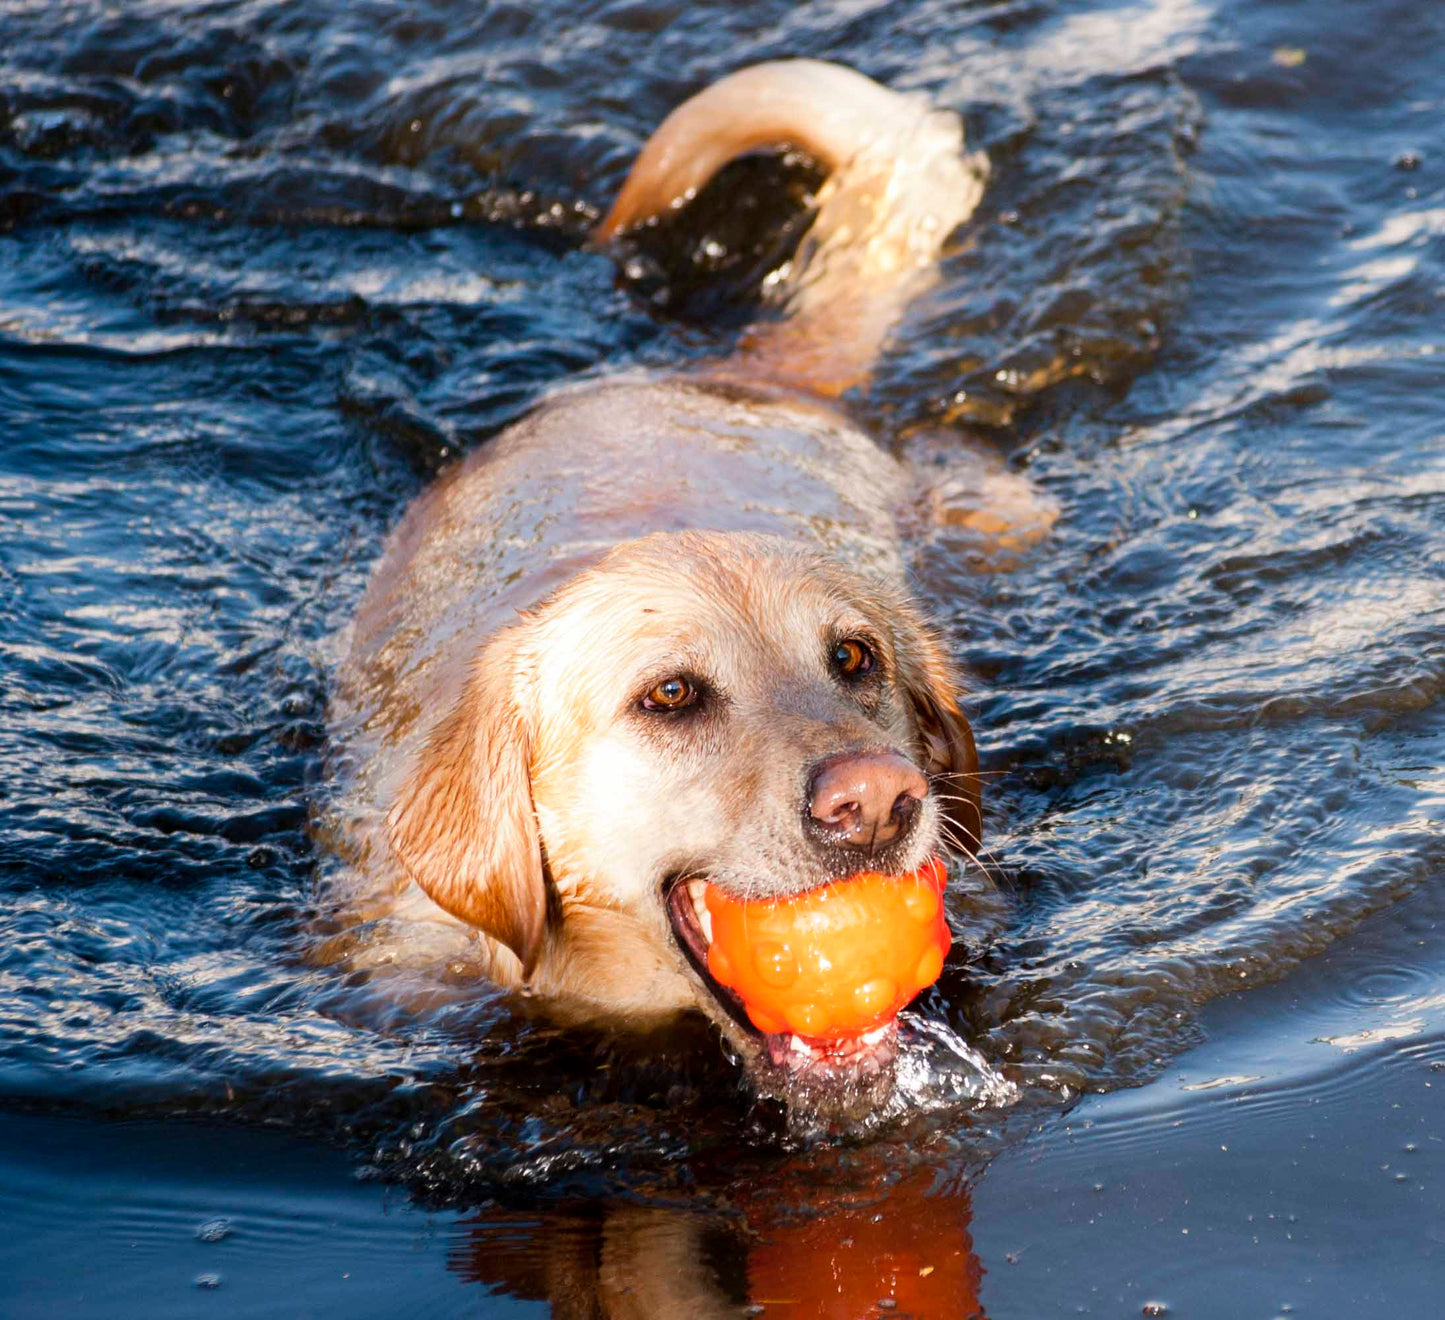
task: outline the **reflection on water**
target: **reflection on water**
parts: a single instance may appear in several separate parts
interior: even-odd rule
[[[0,1088],[11,1104],[277,1125],[342,1145],[431,1204],[482,1207],[457,1267],[526,1296],[650,1286],[683,1254],[696,1310],[780,1293],[778,1262],[795,1258],[798,1298],[878,1293],[929,1315],[928,1286],[971,1286],[965,1181],[994,1154],[1080,1097],[1154,1082],[1199,1035],[1200,1006],[1283,977],[1440,873],[1445,757],[1442,546],[1445,239],[1437,7],[1110,5],[662,6],[602,0],[555,14],[503,5],[244,3],[220,7],[27,7],[0,14]],[[580,244],[641,138],[684,93],[742,63],[785,53],[832,57],[961,109],[996,167],[982,207],[855,407],[924,469],[942,521],[917,542],[918,576],[974,678],[972,712],[986,759],[990,877],[958,876],[950,894],[954,959],[915,1011],[899,1110],[869,1142],[799,1141],[773,1109],[750,1101],[713,1039],[694,1023],[642,1042],[563,1031],[470,984],[396,986],[305,968],[299,958],[317,856],[306,823],[323,793],[328,674],[382,538],[427,474],[524,412],[546,388],[604,369],[681,365],[737,333],[751,281],[786,239],[726,228],[755,185],[806,191],[807,169],[751,167],[650,249],[635,280]],[[1341,1061],[1436,1030],[1438,979],[1405,951],[1387,949],[1319,1046]],[[979,552],[978,517],[1020,475],[1043,495],[1048,535],[1003,560]],[[913,1234],[866,1241],[864,1201],[877,1197]],[[713,285],[712,301],[653,295]]]
[[[450,1264],[466,1279],[502,1289],[510,1296],[548,1301],[558,1317],[603,1316],[611,1320],[647,1320],[662,1316],[696,1316],[700,1320],[777,1313],[809,1320],[860,1320],[864,1317],[983,1316],[977,1299],[982,1272],[969,1237],[970,1206],[966,1186],[924,1169],[885,1168],[861,1158],[851,1167],[815,1169],[783,1198],[775,1187],[740,1195],[715,1209],[602,1204],[578,1213],[538,1216],[496,1207],[468,1217],[450,1251]],[[802,1206],[788,1198],[810,1190],[817,1200]]]

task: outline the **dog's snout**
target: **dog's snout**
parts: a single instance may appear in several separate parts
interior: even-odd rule
[[[921,803],[929,792],[927,780],[914,764],[900,754],[888,752],[844,756],[824,762],[815,771],[809,789],[807,806],[809,823],[815,836],[833,846],[870,850],[896,841],[911,829]]]

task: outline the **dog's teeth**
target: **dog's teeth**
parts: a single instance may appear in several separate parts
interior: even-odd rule
[[[789,1047],[793,1052],[807,1056],[813,1053],[811,1047],[800,1037],[795,1034],[790,1036]]]
[[[696,880],[688,883],[688,891],[698,923],[708,944],[712,944],[713,936],[711,914],[707,908],[705,899],[706,889],[706,881]]]
[[[888,1027],[888,1023],[862,1035],[861,1039],[863,1043],[870,1046],[876,1044],[882,1040],[887,1033]]]

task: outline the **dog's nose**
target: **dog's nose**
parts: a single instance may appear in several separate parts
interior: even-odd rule
[[[910,829],[929,790],[926,778],[908,759],[892,751],[837,757],[821,763],[813,775],[808,794],[808,811],[815,834],[830,845],[869,850],[892,842]]]

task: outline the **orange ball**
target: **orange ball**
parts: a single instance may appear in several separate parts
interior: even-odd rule
[[[952,940],[941,905],[947,869],[936,857],[914,873],[897,876],[866,872],[787,899],[741,902],[709,884],[704,897],[713,924],[707,964],[712,977],[739,995],[753,1024],[766,1034],[789,1033],[819,1041],[847,1039],[888,1023],[913,997],[937,979]]]

